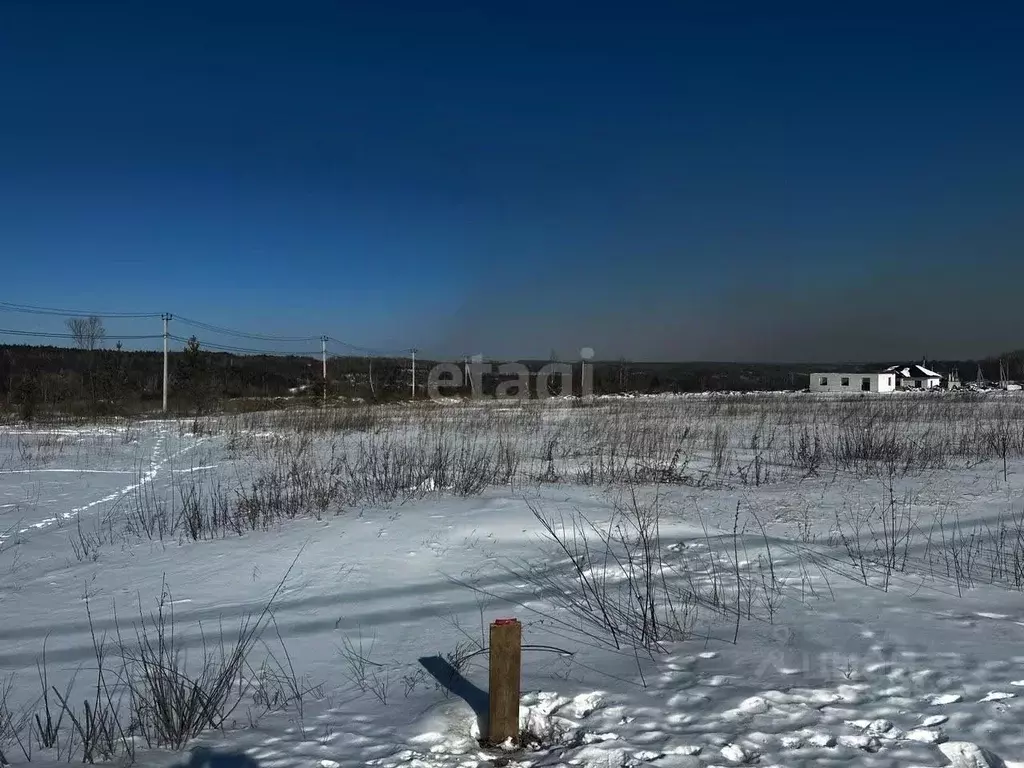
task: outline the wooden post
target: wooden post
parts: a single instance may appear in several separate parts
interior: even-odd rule
[[[488,743],[498,745],[511,738],[513,744],[519,746],[519,715],[521,664],[521,623],[516,619],[498,619],[490,625],[489,666],[489,708]]]

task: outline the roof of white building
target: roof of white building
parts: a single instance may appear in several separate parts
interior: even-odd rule
[[[919,378],[942,378],[941,374],[926,368],[918,364],[914,364],[909,366],[892,366],[885,371],[897,373],[904,378],[918,379]]]

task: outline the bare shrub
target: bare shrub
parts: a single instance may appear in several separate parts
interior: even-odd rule
[[[37,661],[37,671],[41,693],[37,706],[41,706],[42,710],[34,713],[35,733],[40,748],[57,750],[58,760],[61,756],[61,730],[65,715],[65,711],[63,707],[56,708],[50,701],[51,688],[48,677],[48,669],[46,659],[46,640],[44,639],[41,661]],[[62,699],[66,700],[70,696],[71,682]]]
[[[981,583],[1024,592],[1024,509],[1001,515],[994,522],[979,522],[968,527],[956,516],[948,522],[944,513],[937,514],[920,565],[927,573],[952,581],[960,595]]]
[[[28,713],[12,711],[9,704],[10,696],[14,686],[14,676],[10,675],[6,679],[0,680],[0,765],[9,765],[5,751],[16,745],[25,757],[27,761],[31,761],[31,742],[27,732],[29,717]]]
[[[139,616],[130,637],[122,633],[122,624],[114,612],[115,639],[96,633],[90,598],[86,594],[86,607],[93,645],[95,681],[88,696],[80,700],[74,697],[75,676],[63,692],[50,684],[44,640],[42,659],[37,663],[41,694],[29,710],[17,716],[7,707],[14,678],[0,685],[0,755],[13,740],[30,760],[33,736],[41,749],[54,750],[60,760],[95,763],[123,755],[131,761],[139,738],[148,746],[179,749],[204,730],[222,728],[243,700],[258,700],[268,691],[266,674],[260,683],[243,678],[242,671],[252,669],[251,654],[261,637],[274,604],[297,560],[297,555],[264,607],[242,619],[232,639],[227,639],[222,629],[216,637],[208,637],[200,623],[198,638],[182,639],[175,623],[171,595],[165,584],[155,613],[146,617],[139,603]],[[301,699],[317,689],[300,681],[278,632],[287,664],[277,664],[274,655],[261,666],[265,670],[276,668],[277,682],[289,693],[276,699],[275,707],[297,707],[302,718]],[[188,646],[199,643],[199,658],[189,659]]]
[[[663,559],[660,534],[660,512],[657,498],[649,505],[641,504],[632,488],[628,501],[619,505],[607,526],[599,527],[580,513],[569,518],[549,519],[536,506],[529,506],[549,538],[567,559],[575,586],[568,595],[563,580],[557,572],[542,572],[533,568],[529,576],[537,586],[541,586],[562,607],[582,621],[592,635],[608,636],[615,648],[657,649],[663,641],[685,639],[692,627],[696,605],[691,594],[673,583]]]
[[[913,500],[909,493],[897,498],[894,489],[894,476],[890,475],[884,487],[884,499],[881,505],[874,505],[868,510],[848,509],[844,515],[837,513],[833,537],[841,543],[851,563],[856,569],[860,579],[867,586],[877,586],[887,592],[894,574],[907,572],[913,543],[919,531]]]
[[[384,705],[388,704],[392,679],[392,666],[372,660],[376,637],[371,637],[367,642],[360,633],[355,643],[348,637],[344,638],[338,651],[346,665],[345,677],[361,692],[371,694]]]
[[[304,716],[306,699],[310,697],[320,699],[324,697],[323,684],[313,684],[309,678],[298,674],[276,622],[271,614],[283,661],[265,642],[266,656],[258,670],[249,669],[252,673],[252,700],[254,705],[261,708],[264,713],[295,708],[302,731],[305,732]]]
[[[505,564],[512,577],[533,586],[534,598],[545,598],[553,606],[551,611],[520,602],[523,607],[541,616],[548,630],[581,636],[591,642],[631,653],[643,678],[639,654],[650,655],[662,651],[666,642],[686,640],[694,635],[701,615],[710,623],[728,620],[734,624],[734,640],[738,638],[740,620],[773,621],[783,592],[767,536],[761,527],[758,536],[768,551],[755,559],[739,557],[747,554],[746,526],[740,527],[738,509],[732,533],[714,537],[706,533],[704,542],[663,544],[661,499],[658,495],[645,503],[631,486],[606,522],[599,524],[578,511],[568,516],[549,517],[533,504],[531,509],[549,539],[564,559],[552,567],[549,557],[542,563],[526,560]],[[483,588],[455,580],[480,594],[493,596]]]
[[[199,625],[202,652],[198,664],[189,664],[187,654],[176,633],[171,595],[165,584],[155,613],[146,618],[140,602],[138,623],[134,625],[134,642],[126,641],[118,628],[117,646],[124,665],[123,673],[133,722],[149,746],[169,746],[177,749],[206,729],[222,727],[249,692],[239,683],[249,655],[259,640],[272,607],[294,562],[263,609],[242,619],[232,639],[228,640],[221,629],[214,643]]]
[[[140,474],[139,481],[135,483],[135,488],[127,500],[128,505],[125,515],[125,531],[140,538],[144,536],[150,540],[163,541],[166,536],[173,535],[174,524],[172,511],[165,500],[157,496],[152,484],[144,481],[144,476]]]
[[[69,538],[69,542],[73,553],[78,562],[83,562],[87,561],[94,562],[98,559],[105,541],[101,530],[93,531],[87,531],[83,528],[80,516],[76,516],[76,528]]]
[[[816,427],[804,425],[789,436],[789,459],[793,466],[808,475],[817,475],[825,460],[824,443]]]

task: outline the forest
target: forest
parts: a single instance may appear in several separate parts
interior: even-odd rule
[[[85,345],[73,347],[25,345],[0,345],[0,408],[28,419],[43,413],[58,412],[81,415],[139,414],[159,410],[162,404],[163,354],[157,351],[134,351]],[[283,398],[320,402],[324,396],[323,361],[312,357],[277,355],[249,355],[205,350],[196,337],[168,353],[169,411],[200,414],[220,409],[267,407]],[[594,394],[729,391],[801,390],[807,387],[809,372],[828,369],[869,370],[892,363],[821,363],[644,362],[619,360],[590,362]],[[384,401],[408,398],[412,393],[412,362],[406,358],[332,356],[327,359],[327,398]],[[1024,350],[974,361],[928,361],[929,366],[943,372],[958,370],[963,382],[975,381],[980,366],[983,379],[998,381],[1002,360],[1009,380],[1024,379]],[[417,360],[417,397],[425,397],[427,372],[438,360]],[[503,376],[487,373],[479,384],[482,395],[493,395]],[[469,385],[444,391],[449,396],[470,396],[476,392]],[[551,360],[522,361],[534,374]],[[579,394],[579,362],[575,362],[574,394]]]

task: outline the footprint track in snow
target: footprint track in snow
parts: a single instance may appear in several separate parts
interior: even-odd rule
[[[165,467],[175,459],[193,450],[205,442],[207,438],[200,438],[194,442],[165,457],[165,444],[169,433],[166,427],[159,430],[150,458],[149,469],[138,480],[98,499],[55,516],[33,523],[18,531],[21,536],[32,531],[45,531],[66,521],[79,517],[82,513],[102,505],[115,502],[142,487],[154,481]]]

